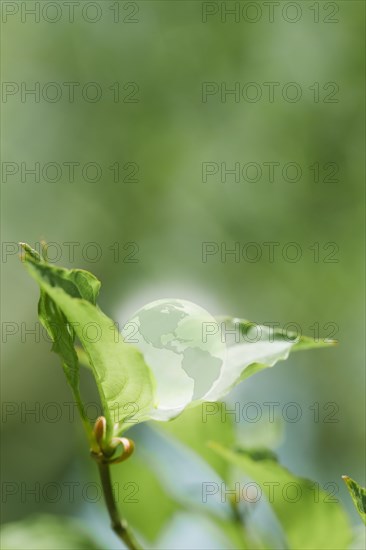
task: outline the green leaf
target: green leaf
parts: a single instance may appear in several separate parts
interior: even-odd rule
[[[335,344],[335,341],[318,340],[305,336],[298,337],[295,333],[256,324],[246,320],[234,318],[219,319],[223,335],[229,335],[225,339],[227,347],[227,354],[225,363],[219,378],[204,398],[207,401],[217,401],[221,399],[236,385],[245,379],[266,368],[274,366],[278,361],[287,359],[290,352],[331,346]]]
[[[200,307],[187,302],[180,310],[188,318],[181,323],[178,335],[173,332],[170,336],[182,341],[186,357],[178,351],[173,358],[166,351],[163,344],[159,349],[148,343],[147,350],[142,345],[147,340],[141,337],[136,347],[124,342],[113,323],[95,304],[101,283],[93,276],[84,270],[68,270],[50,265],[27,245],[24,245],[26,267],[42,288],[38,315],[54,341],[53,350],[61,356],[65,372],[78,402],[79,362],[90,365],[95,375],[110,433],[112,423],[116,422],[121,430],[128,427],[127,420],[132,416],[140,421],[151,419],[166,421],[176,417],[186,408],[205,402],[217,402],[242,380],[288,357],[290,351],[320,347],[331,344],[276,329],[233,318],[224,319],[221,324],[221,332],[214,330],[215,339],[212,345],[206,344],[201,348],[203,323],[208,320],[213,329],[218,324],[213,317]],[[158,321],[152,329],[159,337],[161,307],[156,312]],[[75,350],[75,334],[81,342],[84,352],[78,355]],[[152,363],[151,370],[146,364],[142,353],[146,353]],[[176,304],[168,303],[175,308],[183,302],[175,299]],[[226,335],[235,332],[235,338],[227,339]],[[94,338],[90,336],[89,328],[94,329]],[[183,366],[183,360],[187,358],[187,364]],[[164,304],[164,300],[155,303]]]
[[[74,347],[75,332],[67,325],[67,321],[64,315],[53,300],[41,288],[41,293],[38,308],[38,313],[40,321],[45,328],[53,343],[52,350],[60,356],[65,374],[75,394],[77,401],[79,401],[78,391],[79,379],[79,368],[78,359]],[[58,286],[62,288],[72,296],[84,298],[92,303],[95,303],[100,287],[100,282],[91,274],[82,270],[67,270],[48,265],[39,254],[26,244],[22,242],[22,246],[25,253],[24,260],[26,264],[31,264],[35,272],[42,273],[43,277],[53,286]]]
[[[362,487],[356,482],[348,476],[342,476],[342,478],[346,484],[346,485],[351,496],[355,506],[362,520],[366,525],[366,489]]]
[[[19,522],[9,523],[2,526],[1,531],[1,550],[97,550],[101,550],[100,543],[95,542],[78,522],[72,518],[58,517],[47,515],[40,515],[31,517]]]
[[[52,351],[59,355],[62,362],[62,366],[69,383],[74,391],[78,391],[79,383],[79,367],[78,358],[74,346],[74,342],[75,338],[74,331],[69,329],[65,316],[52,299],[45,292],[41,291],[38,307],[38,315],[42,324],[46,329],[48,334],[53,342],[52,347]]]
[[[227,461],[217,454],[212,452],[207,445],[208,440],[218,439],[225,446],[232,446],[235,441],[235,433],[233,423],[230,418],[228,422],[223,422],[220,412],[223,403],[204,403],[197,407],[185,410],[181,415],[171,422],[163,423],[156,423],[156,427],[178,440],[193,450],[211,466],[224,480],[227,479],[229,468]]]
[[[278,463],[273,453],[263,450],[241,450],[231,451],[216,443],[211,443],[210,447],[231,464],[239,468],[250,478],[259,485],[262,492],[268,499],[285,533],[289,548],[299,550],[346,549],[351,537],[351,533],[346,515],[336,499],[331,498],[314,483],[306,479],[296,477]]]
[[[39,272],[44,280],[52,286],[56,286],[64,289],[70,296],[84,299],[95,305],[101,285],[100,281],[92,274],[84,270],[78,269],[71,269],[59,268],[53,265],[48,264],[37,252],[32,249],[26,243],[21,243],[25,253],[24,257],[24,261],[32,264],[35,270]]]
[[[166,491],[157,476],[148,463],[139,456],[139,450],[137,447],[132,460],[125,461],[122,467],[116,468],[112,471],[116,497],[121,510],[121,515],[126,519],[129,524],[151,542],[155,542],[162,530],[166,526],[173,516],[181,507]]]
[[[78,337],[91,365],[99,391],[109,430],[117,423],[119,432],[131,426],[132,416],[134,421],[147,419],[153,407],[154,395],[154,383],[152,375],[140,352],[129,344],[124,343],[114,323],[95,305],[99,284],[93,276],[80,270],[68,270],[54,267],[28,253],[25,258],[26,266],[29,272],[41,287],[41,298],[40,317],[45,326],[50,326],[54,323],[60,328],[62,337],[57,339],[55,351],[59,352],[68,368],[67,377],[71,384],[75,384],[75,379],[78,367],[78,360],[74,345],[74,333]]]
[[[202,404],[198,407],[187,409],[178,417],[174,421],[154,423],[154,427],[177,440],[195,453],[202,459],[226,482],[227,486],[230,486],[232,465],[225,458],[216,453],[212,452],[207,443],[213,439],[217,439],[226,447],[234,446],[235,440],[235,426],[232,418],[227,415],[223,416],[221,412],[226,411],[224,403],[216,403],[208,402]],[[263,548],[253,542],[249,536],[244,532],[242,523],[238,520],[237,513],[230,504],[231,514],[222,515],[211,509],[206,510],[206,506],[199,508],[200,513],[204,512],[210,519],[224,534],[231,543],[236,548],[248,549]]]

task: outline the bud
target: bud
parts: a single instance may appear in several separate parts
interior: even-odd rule
[[[123,438],[113,438],[111,441],[111,446],[113,446],[115,450],[116,450],[119,445],[123,445],[123,451],[121,455],[109,461],[109,464],[115,464],[123,461],[127,459],[131,456],[134,451],[134,443],[132,440],[125,438],[121,437]]]
[[[96,440],[99,445],[100,447],[105,436],[106,432],[106,421],[105,417],[101,416],[96,421],[94,427],[94,435]]]
[[[93,435],[91,443],[91,452],[93,456],[103,455],[103,448],[105,444],[106,430],[106,421],[105,417],[101,416],[96,421],[94,425],[93,431]]]

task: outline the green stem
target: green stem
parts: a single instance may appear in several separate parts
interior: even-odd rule
[[[92,446],[93,441],[92,430],[89,419],[88,418],[85,412],[84,406],[81,397],[80,393],[79,388],[72,388],[72,391],[75,402],[83,424],[85,430],[87,435],[90,446]]]
[[[136,540],[130,530],[126,521],[120,517],[113,493],[109,464],[101,459],[97,459],[97,462],[103,491],[106,504],[111,521],[112,528],[116,534],[129,550],[142,550],[142,548]]]
[[[246,535],[245,531],[244,518],[242,514],[238,504],[235,499],[230,499],[230,504],[232,512],[233,518],[233,523],[236,529],[236,531],[242,545],[242,550],[248,549],[253,547],[249,542]]]

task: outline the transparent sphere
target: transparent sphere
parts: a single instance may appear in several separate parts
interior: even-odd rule
[[[187,300],[175,299],[164,299],[149,303],[135,313],[129,321],[123,326],[122,335],[124,340],[139,349],[143,355],[146,363],[152,371],[157,382],[156,389],[156,418],[165,418],[170,411],[172,417],[183,409],[192,401],[204,400],[205,395],[209,392],[219,377],[224,365],[226,353],[226,347],[222,337],[220,325],[216,319],[203,308]]]

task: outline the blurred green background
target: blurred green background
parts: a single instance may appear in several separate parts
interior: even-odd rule
[[[242,11],[247,2],[226,2],[228,8],[239,5],[240,15],[223,17],[221,2],[175,1],[95,2],[83,13],[86,2],[79,2],[72,23],[63,1],[60,20],[53,22],[59,12],[50,4],[38,21],[21,10],[35,2],[2,2],[2,46],[2,158],[3,382],[2,461],[3,480],[14,493],[3,499],[2,521],[19,521],[37,512],[83,517],[88,527],[119,549],[97,504],[84,501],[79,490],[71,503],[65,492],[59,501],[22,495],[21,489],[66,481],[95,482],[95,475],[77,418],[70,422],[65,405],[57,422],[47,421],[41,407],[72,400],[57,357],[50,354],[50,343],[24,331],[36,325],[38,290],[19,262],[15,242],[56,242],[60,265],[89,269],[103,282],[100,305],[111,317],[122,322],[146,302],[165,297],[179,297],[196,302],[214,314],[226,313],[259,322],[298,323],[309,336],[318,322],[321,337],[328,337],[331,323],[338,325],[339,347],[291,357],[289,361],[255,376],[235,390],[229,401],[298,403],[303,413],[299,423],[283,422],[284,436],[279,448],[280,459],[297,474],[325,483],[334,481],[354,523],[359,522],[339,477],[346,472],[365,486],[364,455],[365,416],[363,250],[364,108],[364,2],[295,2],[301,18],[294,23],[295,9],[280,1],[271,23],[265,2]],[[216,548],[205,523],[190,524],[189,513],[170,503],[175,479],[161,480],[164,488],[155,506],[149,500],[157,482],[144,467],[144,459],[137,461],[132,478],[141,485],[145,528],[132,518],[154,548]],[[203,163],[259,164],[264,172],[257,182],[229,176],[222,183],[220,171],[203,181]],[[202,261],[203,242],[223,243],[229,248],[254,241],[264,251],[257,263],[215,254]],[[232,89],[236,83],[256,82],[264,95],[257,102],[216,94],[201,100],[205,81]],[[86,101],[80,92],[88,81],[97,83],[103,95],[97,102]],[[300,181],[286,181],[280,170],[291,161],[302,167]],[[289,242],[297,242],[303,252],[298,262],[290,262],[280,253]],[[284,84],[295,81],[303,94],[297,102],[287,101],[282,94]],[[58,181],[51,182],[55,172],[42,177],[42,169],[48,162],[64,166]],[[88,401],[96,400],[92,381],[83,373],[83,391]],[[137,439],[154,454],[154,442],[148,447],[149,430],[135,430]],[[96,162],[102,173],[94,183],[93,167],[86,178],[81,166]],[[336,423],[323,422],[330,402],[337,404]],[[21,163],[28,168],[40,163],[40,181],[25,173]],[[269,261],[264,242],[278,242],[273,263]],[[265,162],[281,163],[270,183]],[[273,101],[269,101],[265,82],[278,82]],[[334,102],[326,102],[333,87],[324,88],[330,81],[339,87]],[[336,245],[335,263],[326,260],[332,248],[324,249],[328,242]],[[40,85],[39,99],[20,91]],[[48,98],[61,88],[63,96],[56,102],[43,99],[42,90]],[[66,83],[75,82],[75,100],[69,101]],[[72,182],[65,163],[78,162]],[[120,181],[115,181],[110,165],[120,164]],[[320,403],[320,422],[314,422],[313,403]],[[40,418],[20,412],[40,406]],[[320,163],[319,182],[309,166]],[[319,261],[314,261],[314,242],[320,247]],[[74,259],[68,251],[69,242],[76,242]],[[133,181],[122,181],[138,165]],[[315,82],[319,83],[319,101],[314,101]],[[115,101],[116,81],[120,89],[119,101]],[[131,103],[125,97],[138,88]],[[336,164],[337,175],[326,178],[333,168]],[[203,22],[203,14],[218,9]],[[131,263],[126,254],[137,251]]]

